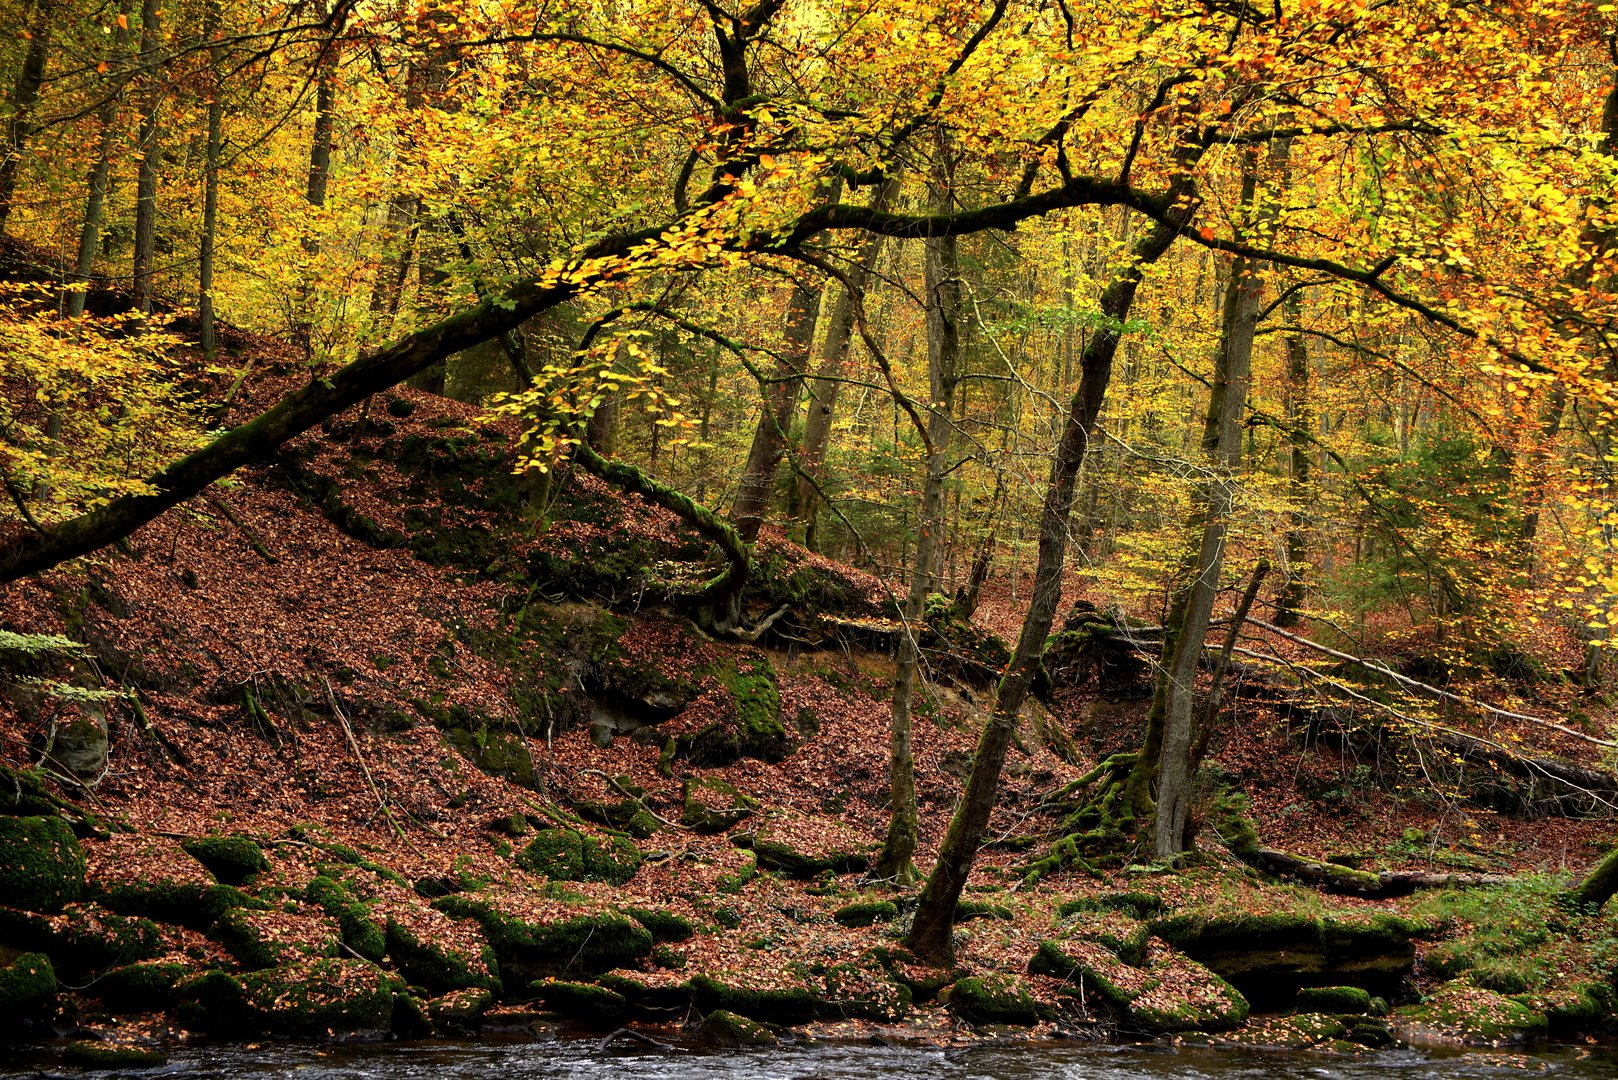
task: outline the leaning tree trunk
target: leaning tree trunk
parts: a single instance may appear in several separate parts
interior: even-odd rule
[[[1033,592],[1013,656],[998,686],[994,707],[980,737],[962,798],[952,817],[932,871],[923,890],[905,944],[922,960],[943,964],[953,959],[952,931],[954,914],[998,795],[999,779],[1025,698],[1037,672],[1061,596],[1064,564],[1077,471],[1095,431],[1122,331],[1146,267],[1156,262],[1172,243],[1183,225],[1157,224],[1133,246],[1125,268],[1120,270],[1101,298],[1102,328],[1088,341],[1080,360],[1080,384],[1072,399],[1060,441],[1055,450],[1040,519],[1037,563]],[[1182,175],[1172,187],[1178,205],[1190,206],[1190,178]]]
[[[1569,897],[1575,904],[1598,909],[1606,904],[1618,890],[1618,847],[1603,857],[1581,881],[1570,890]]]
[[[904,607],[891,711],[890,742],[890,826],[875,868],[876,876],[909,886],[915,879],[914,857],[919,827],[916,799],[912,742],[913,698],[918,675],[921,637],[925,630],[925,610],[944,521],[944,492],[953,422],[953,398],[960,376],[961,338],[960,331],[961,297],[956,237],[928,238],[925,248],[926,325],[928,341],[930,408],[923,437],[927,456],[910,583]],[[933,188],[933,212],[948,213],[952,201],[947,172]]]
[[[1193,561],[1191,578],[1181,602],[1180,624],[1172,642],[1165,638],[1165,653],[1169,658],[1159,674],[1158,695],[1164,702],[1155,821],[1155,851],[1161,859],[1182,853],[1194,784],[1190,768],[1196,680],[1223,566],[1227,533],[1241,461],[1244,418],[1262,282],[1255,262],[1238,257],[1232,261],[1224,302],[1221,335],[1202,442],[1205,476],[1195,489],[1192,529],[1200,528],[1201,540]],[[1242,206],[1250,206],[1255,190],[1256,153],[1250,150],[1245,157],[1242,179]]]
[[[142,75],[149,82],[139,132],[139,143],[142,155],[138,173],[133,262],[133,283],[136,305],[142,313],[150,314],[153,307],[153,287],[158,180],[161,163],[161,131],[160,114],[163,99],[157,67],[162,38],[160,0],[142,0],[140,60]]]
[[[50,0],[39,0],[27,47],[10,102],[11,114],[0,159],[0,235],[4,235],[13,203],[17,180],[27,140],[32,133],[32,115],[43,81],[49,47],[50,18],[52,11]]]
[[[105,201],[111,177],[111,157],[118,133],[119,93],[110,80],[101,87],[106,96],[97,113],[98,142],[96,154],[88,177],[86,205],[70,285],[65,291],[63,309],[68,318],[82,316],[87,302],[88,287],[105,211]],[[108,67],[115,67],[122,62],[129,43],[128,15],[131,5],[130,0],[120,0],[118,14],[123,17],[118,21]]]

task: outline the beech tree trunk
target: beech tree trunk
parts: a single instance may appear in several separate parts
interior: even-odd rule
[[[119,96],[110,82],[102,85],[102,91],[106,96],[97,113],[98,142],[96,154],[87,181],[86,207],[69,287],[65,290],[63,309],[68,318],[84,315],[87,293],[105,210],[105,201],[111,176],[111,156],[118,132]],[[120,0],[118,14],[123,17],[116,25],[113,48],[108,62],[110,68],[122,63],[129,42],[129,32],[126,27],[132,0]]]
[[[1157,224],[1132,246],[1129,261],[1108,286],[1099,303],[1104,322],[1085,347],[1080,358],[1080,384],[1071,402],[1053,460],[1039,521],[1038,552],[1033,593],[1011,661],[999,683],[992,713],[981,734],[963,795],[953,815],[934,866],[921,895],[905,944],[921,959],[945,965],[953,960],[952,929],[955,909],[974,862],[998,794],[999,779],[1025,697],[1035,677],[1060,600],[1076,475],[1095,431],[1124,324],[1142,280],[1142,272],[1168,251],[1180,229],[1178,224]],[[1188,205],[1191,196],[1189,178],[1181,175],[1170,190]]]
[[[891,711],[890,742],[890,823],[884,846],[875,865],[875,875],[907,886],[917,878],[913,860],[919,830],[913,764],[913,699],[919,670],[920,640],[925,631],[925,610],[944,524],[944,490],[953,425],[953,399],[960,375],[961,341],[961,292],[957,238],[950,236],[926,240],[924,266],[930,404],[924,436],[927,457],[909,588],[904,606]],[[946,165],[932,190],[933,212],[946,213],[952,200],[951,177]],[[940,138],[940,157],[948,155],[948,148]]]
[[[1205,476],[1195,490],[1192,529],[1200,527],[1201,539],[1192,564],[1193,573],[1184,594],[1180,624],[1172,640],[1165,638],[1165,655],[1169,658],[1159,674],[1158,693],[1164,703],[1155,821],[1155,854],[1170,859],[1183,851],[1195,778],[1190,771],[1196,679],[1223,567],[1227,529],[1241,466],[1243,425],[1262,283],[1255,262],[1233,258],[1223,306],[1221,335],[1202,442]],[[1256,152],[1249,150],[1243,161],[1242,207],[1251,205],[1256,184]]]
[[[140,60],[143,76],[149,82],[139,132],[139,142],[142,154],[138,173],[133,262],[133,285],[137,309],[148,315],[152,310],[157,196],[161,158],[161,130],[160,114],[163,98],[156,65],[162,45],[162,33],[160,0],[142,0]]]
[[[217,355],[213,285],[217,236],[219,170],[223,145],[222,124],[223,119],[222,72],[226,51],[222,46],[214,45],[209,48],[211,84],[207,118],[207,137],[205,163],[203,219],[199,258],[198,300],[200,341],[205,355],[211,362]],[[213,42],[221,32],[222,12],[220,0],[208,0],[205,10],[204,36]]]
[[[53,11],[49,0],[38,0],[35,10],[35,18],[28,34],[28,44],[11,97],[6,139],[0,158],[0,236],[5,233],[14,198],[18,174],[28,138],[32,133],[32,115],[43,80],[49,49],[50,17]]]
[[[1275,622],[1283,626],[1294,626],[1299,620],[1307,589],[1304,568],[1307,552],[1305,533],[1307,518],[1305,508],[1312,502],[1313,486],[1311,470],[1314,447],[1311,437],[1317,419],[1312,396],[1311,361],[1306,340],[1301,332],[1286,335],[1285,346],[1287,389],[1286,412],[1290,488],[1295,509],[1288,511],[1285,539],[1287,579],[1278,598]],[[1298,326],[1302,316],[1301,296],[1295,293],[1283,306],[1288,325]]]

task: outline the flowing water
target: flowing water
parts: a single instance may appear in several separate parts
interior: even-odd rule
[[[1529,1054],[1493,1052],[1457,1053],[1392,1050],[1349,1059],[1295,1052],[1244,1052],[1183,1048],[1174,1051],[1056,1044],[943,1049],[826,1044],[770,1050],[709,1053],[620,1048],[601,1050],[594,1041],[531,1038],[521,1041],[314,1046],[276,1043],[183,1048],[166,1065],[134,1075],[175,1080],[534,1080],[870,1080],[911,1077],[928,1080],[1305,1080],[1479,1080],[1527,1074],[1571,1080],[1612,1080],[1618,1076],[1618,1052],[1611,1048],[1542,1047]],[[48,1048],[0,1059],[0,1077],[63,1077],[81,1072],[55,1063]]]

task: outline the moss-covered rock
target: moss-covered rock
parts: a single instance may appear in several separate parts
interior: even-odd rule
[[[82,1039],[69,1042],[63,1050],[63,1063],[90,1069],[117,1071],[158,1067],[167,1063],[167,1055],[158,1048],[129,1042],[116,1042]]]
[[[709,1013],[705,1016],[699,1029],[699,1035],[702,1040],[713,1047],[728,1049],[776,1046],[778,1039],[766,1028],[757,1022],[729,1011],[721,1009]]]
[[[161,923],[172,923],[205,932],[227,911],[242,908],[265,910],[268,905],[234,886],[188,882],[154,881],[137,883],[128,882],[94,889],[95,898],[107,908],[122,914],[149,918]]]
[[[752,837],[737,835],[732,842],[751,847],[761,868],[780,871],[794,878],[807,879],[829,872],[834,874],[857,873],[869,868],[877,844],[833,820],[776,813],[764,821]]]
[[[483,1017],[493,1002],[493,996],[489,990],[477,986],[449,992],[428,1002],[426,1007],[433,1026],[441,1032],[447,1034],[472,1034],[481,1027]]]
[[[254,970],[275,967],[311,957],[335,957],[340,955],[341,936],[338,921],[325,914],[293,913],[282,911],[261,911],[239,908],[225,912],[210,931],[210,937],[224,947],[245,969]]]
[[[531,978],[571,971],[600,972],[631,963],[651,953],[654,941],[651,931],[615,910],[573,911],[555,902],[538,911],[526,905],[460,894],[435,900],[432,906],[452,916],[477,920],[496,954],[502,975],[509,979]]]
[[[692,937],[695,931],[690,921],[677,913],[664,910],[635,907],[628,907],[624,912],[647,929],[652,935],[655,941],[661,943],[686,941]]]
[[[111,1009],[130,1012],[156,1011],[168,1008],[176,999],[176,990],[180,983],[197,972],[195,965],[184,961],[160,959],[129,964],[111,969],[100,976],[89,989]]]
[[[725,781],[709,777],[690,777],[684,781],[682,824],[701,834],[710,835],[726,831],[749,817],[757,807],[756,802]]]
[[[360,956],[373,962],[380,961],[387,951],[386,923],[374,913],[372,906],[362,901],[344,881],[325,875],[317,875],[305,888],[305,901],[320,908],[337,921],[342,943]]]
[[[641,853],[625,838],[616,836],[598,839],[573,828],[557,827],[543,830],[517,855],[516,862],[523,868],[554,880],[598,881],[619,886],[628,882],[640,867]]]
[[[898,917],[898,907],[893,902],[884,900],[857,901],[839,908],[833,914],[834,920],[841,925],[853,928],[870,926],[880,922],[888,922]]]
[[[1089,912],[1071,918],[1064,926],[1058,940],[1075,939],[1093,941],[1103,946],[1125,963],[1136,966],[1143,964],[1150,932],[1145,924],[1117,910],[1102,910]]]
[[[68,823],[58,816],[0,816],[0,897],[7,905],[33,911],[54,912],[83,895],[85,879],[85,857]]]
[[[204,866],[221,884],[239,886],[256,874],[269,868],[269,863],[260,846],[253,840],[240,836],[212,835],[188,839],[182,843],[183,850]]]
[[[1441,986],[1419,1003],[1396,1010],[1392,1018],[1393,1028],[1404,1041],[1419,1044],[1440,1045],[1501,1046],[1520,1042],[1546,1031],[1549,1022],[1545,1014],[1510,998],[1475,986],[1464,980],[1454,980]]]
[[[1160,913],[1164,906],[1162,898],[1152,893],[1133,891],[1109,891],[1087,896],[1075,897],[1059,903],[1058,914],[1063,917],[1070,917],[1081,913],[1115,911],[1137,919],[1145,919]]]
[[[998,973],[961,978],[939,996],[957,1015],[974,1024],[1005,1024],[1034,1025],[1040,1018],[1035,1000],[1022,980]]]
[[[472,988],[479,988],[498,993],[502,988],[496,956],[472,924],[451,917],[426,907],[391,914],[386,923],[387,952],[400,971],[414,982],[439,991]]]
[[[167,950],[158,924],[146,918],[121,915],[96,904],[74,903],[66,906],[61,913],[45,921],[48,935],[39,946],[58,960],[58,966],[79,973],[158,957]]]
[[[39,953],[24,953],[0,969],[0,1031],[44,1013],[54,1004],[58,989],[55,971],[48,957]]]
[[[1043,942],[1029,964],[1029,973],[1049,975],[1067,981],[1075,991],[1089,993],[1115,1016],[1121,1028],[1140,1033],[1229,1030],[1244,1022],[1251,1008],[1246,998],[1216,973],[1160,942],[1149,942],[1142,964],[1127,964],[1102,943],[1078,936]]]
[[[403,982],[366,961],[342,959],[312,959],[248,974],[240,978],[248,1011],[257,1027],[276,1034],[315,1035],[328,1033],[385,1031],[390,1028],[395,994],[405,991]]]
[[[616,1026],[628,1012],[628,1001],[623,995],[611,989],[599,985],[552,979],[536,980],[531,985],[531,990],[548,1011],[585,1025],[604,1029]]]
[[[235,976],[217,969],[210,969],[184,979],[175,986],[175,1019],[182,1028],[224,1036],[242,1037],[253,1033],[255,1029],[242,982]]]
[[[759,980],[729,975],[723,971],[694,976],[689,983],[693,998],[704,1012],[723,1010],[781,1024],[802,1024],[813,1019],[822,1012],[822,996],[818,988],[801,981],[798,985],[784,985],[790,980],[780,977],[770,981],[775,985],[759,985]]]
[[[1368,1014],[1371,1010],[1372,996],[1362,988],[1350,986],[1310,987],[1300,990],[1295,1003],[1297,1009],[1301,1012],[1311,1012],[1341,1014]]]

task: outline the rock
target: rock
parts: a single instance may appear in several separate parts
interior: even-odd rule
[[[750,839],[739,835],[732,842],[751,847],[761,868],[781,871],[794,878],[809,879],[828,872],[838,874],[861,872],[868,868],[877,845],[867,838],[833,820],[778,813],[770,816]]]
[[[1546,1030],[1549,1022],[1544,1013],[1495,992],[1480,988],[1460,979],[1442,985],[1419,1003],[1396,1010],[1391,1018],[1394,1032],[1406,1042],[1425,1045],[1502,1046],[1521,1042]]]
[[[78,703],[72,707],[72,715],[51,725],[44,752],[50,764],[82,780],[92,780],[100,776],[107,767],[109,744],[108,724],[103,710],[94,704]]]
[[[434,1027],[446,1034],[473,1034],[481,1027],[483,1016],[493,1002],[493,996],[489,990],[479,987],[469,988],[452,991],[427,1003],[427,1012]]]
[[[1015,977],[996,973],[960,979],[939,996],[958,1016],[974,1024],[1004,1024],[1033,1025],[1039,1021],[1038,1009],[1032,996],[1023,982]]]
[[[548,1011],[589,1026],[605,1029],[616,1027],[628,1011],[627,999],[616,991],[597,985],[551,979],[534,981],[530,988]]]
[[[166,950],[159,927],[148,919],[119,915],[97,904],[71,903],[59,915],[45,916],[0,909],[0,938],[53,956],[59,969],[78,975],[115,965],[156,958]]]
[[[343,944],[364,958],[373,961],[381,961],[387,950],[386,924],[373,913],[372,906],[363,902],[344,881],[321,874],[312,879],[305,889],[305,900],[319,907],[336,920]]]
[[[705,1016],[699,1029],[699,1037],[712,1046],[725,1049],[753,1047],[773,1047],[779,1043],[772,1033],[762,1025],[743,1016],[721,1009],[709,1013]]]
[[[476,920],[496,954],[501,974],[514,985],[542,976],[560,974],[565,970],[599,972],[632,963],[650,953],[655,939],[647,929],[614,909],[580,910],[558,901],[532,901],[527,898],[457,894],[434,901],[432,906],[448,915]]]
[[[66,1064],[92,1069],[105,1070],[118,1070],[152,1068],[167,1064],[167,1055],[160,1050],[152,1047],[126,1042],[110,1042],[82,1039],[68,1043],[63,1052],[63,1059]]]
[[[223,885],[240,886],[255,874],[269,869],[269,863],[257,842],[245,837],[216,835],[188,839],[181,844],[182,849],[198,861]]]
[[[1150,934],[1146,924],[1117,910],[1090,911],[1067,927],[1058,941],[1073,939],[1092,941],[1102,945],[1126,964],[1139,966],[1143,963]]]
[[[64,904],[80,899],[84,891],[86,864],[84,855],[71,829],[63,819],[53,816],[0,817],[0,896],[7,905],[27,910],[46,912],[60,911]]]
[[[819,988],[783,972],[769,980],[721,971],[692,977],[690,984],[693,999],[704,1012],[724,1011],[738,1013],[781,1024],[802,1024],[814,1019],[822,1010],[823,998]]]
[[[1121,1028],[1144,1033],[1229,1030],[1245,1021],[1251,1007],[1244,996],[1216,973],[1159,941],[1149,942],[1141,965],[1127,964],[1101,942],[1074,937],[1044,942],[1029,963],[1029,973],[1051,975],[1094,993],[1115,1016]]]
[[[1296,1000],[1296,1008],[1301,1012],[1316,1012],[1340,1014],[1365,1014],[1371,1012],[1372,999],[1370,994],[1361,988],[1349,986],[1333,987],[1308,987],[1300,990]]]
[[[210,931],[209,936],[220,944],[248,970],[271,968],[311,957],[335,957],[340,955],[341,936],[337,921],[324,914],[289,913],[284,911],[258,911],[242,908],[224,912]]]
[[[614,836],[601,840],[571,828],[557,827],[543,830],[515,857],[519,866],[554,880],[599,881],[619,886],[628,882],[640,867],[641,853],[626,839]]]
[[[431,908],[411,906],[388,915],[386,926],[387,952],[402,973],[413,981],[437,990],[481,989],[498,993],[502,988],[495,952],[487,944],[476,924],[451,917]]]
[[[58,989],[55,973],[49,958],[41,953],[24,953],[0,969],[0,1031],[43,1014],[54,1004]]]
[[[880,922],[888,922],[898,917],[899,912],[897,906],[889,901],[878,900],[851,903],[836,910],[833,915],[834,920],[841,925],[853,928],[870,926]]]
[[[220,1035],[238,1036],[253,1032],[308,1037],[340,1033],[381,1033],[391,1029],[396,997],[406,991],[403,982],[366,961],[322,958],[305,960],[236,977],[215,970],[188,981],[177,988],[181,1004],[176,1016],[183,1025]]]
[[[727,782],[710,777],[688,777],[684,783],[682,824],[701,834],[710,835],[726,831],[748,818],[757,807],[756,801],[743,794]]]
[[[176,989],[180,983],[196,973],[195,965],[182,961],[160,959],[139,962],[114,968],[102,974],[90,988],[108,1007],[121,1012],[143,1012],[164,1010],[176,1001]]]
[[[658,943],[678,942],[689,940],[696,932],[689,920],[676,913],[657,909],[637,908],[625,908],[624,912],[647,929]]]

